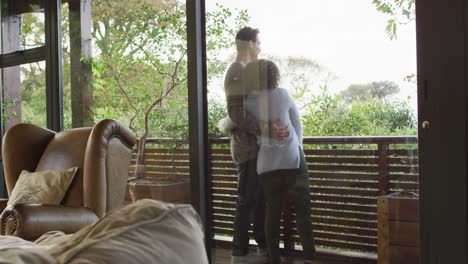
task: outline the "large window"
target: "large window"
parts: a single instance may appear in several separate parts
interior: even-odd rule
[[[293,99],[303,126],[303,148],[308,171],[311,218],[316,248],[320,258],[346,256],[362,262],[374,259],[416,263],[419,256],[418,224],[421,220],[421,246],[425,260],[454,263],[455,257],[466,257],[466,134],[465,33],[462,1],[449,3],[431,0],[418,3],[418,76],[416,68],[415,0],[343,1],[339,0],[245,1],[194,0],[190,1],[79,1],[1,0],[2,42],[0,58],[2,133],[14,124],[26,122],[58,130],[92,125],[104,118],[115,118],[129,126],[139,139],[129,172],[129,189],[126,202],[148,197],[174,202],[192,202],[201,213],[207,234],[207,244],[216,248],[212,260],[217,263],[230,261],[239,190],[239,162],[232,158],[232,130],[244,126],[233,122],[230,129],[220,129],[220,121],[231,115],[225,84],[227,70],[238,57],[234,38],[240,27],[249,26],[260,29],[259,39],[247,44],[259,51],[258,59],[270,60],[277,65],[281,76],[279,84]],[[278,204],[282,206],[280,246],[286,256],[303,251],[295,218],[298,210],[287,195]],[[259,119],[246,122],[256,130],[251,147],[257,147],[274,137],[275,126],[289,125],[287,132],[297,134],[294,126],[286,120]],[[260,86],[251,85],[246,92],[235,94],[233,103],[254,106],[241,114],[255,116],[256,94]],[[249,249],[254,250],[258,243],[250,232]],[[419,186],[421,186],[422,214],[419,220]],[[241,68],[239,78],[250,74]],[[267,164],[276,167],[282,160]],[[455,123],[449,119],[453,116],[460,118]],[[243,67],[250,63],[240,58]],[[419,95],[417,107],[416,82]]]
[[[129,186],[128,201],[145,198],[151,198],[177,202],[189,202],[189,171],[187,63],[186,18],[185,5],[178,0],[162,4],[158,1],[95,1],[71,1],[63,7],[64,75],[64,120],[66,128],[89,126],[105,118],[114,118],[128,126],[137,137],[139,141],[129,173]]]
[[[402,260],[415,263],[419,256],[418,209],[418,184],[419,180],[417,150],[416,37],[413,1],[401,6],[386,5],[383,1],[289,1],[288,3],[269,1],[231,2],[206,0],[206,26],[208,85],[208,132],[211,139],[211,176],[214,235],[216,241],[230,245],[235,250],[219,250],[214,256],[237,254],[236,249],[239,245],[230,243],[241,237],[242,228],[238,226],[241,218],[242,202],[249,189],[245,187],[243,167],[250,166],[248,160],[255,162],[261,189],[266,192],[271,191],[270,172],[284,167],[289,156],[282,156],[290,139],[276,140],[272,134],[272,128],[275,118],[280,118],[278,125],[289,125],[290,133],[303,134],[303,148],[308,168],[311,217],[316,250],[321,257],[328,255],[345,256],[352,252],[356,258],[380,258],[389,262]],[[284,195],[278,207],[282,208],[280,246],[286,255],[294,255],[292,251],[303,251],[296,219],[299,211],[293,199],[297,185],[288,189],[294,195]],[[262,65],[249,62],[256,59],[272,61],[277,67],[281,78],[277,86],[265,86],[262,92]],[[280,114],[285,105],[278,95],[286,92],[294,100],[302,126],[302,131],[297,127],[291,110],[285,115]],[[244,34],[235,42],[236,32],[246,25],[260,31],[252,42]],[[268,210],[274,208],[267,203],[278,203],[280,185],[274,195],[265,194]],[[256,235],[255,226],[249,236],[251,247],[263,246]],[[227,126],[225,116],[231,117],[234,124]],[[270,80],[276,76],[265,69],[265,73]],[[395,247],[404,248],[405,253],[395,253]],[[250,80],[252,76],[261,79],[256,83]],[[262,102],[262,97],[266,92],[268,100]],[[299,179],[293,172],[289,177]],[[246,178],[256,177],[254,172]],[[242,111],[242,118],[235,112]],[[260,150],[253,148],[256,143]],[[225,132],[220,126],[230,130]]]
[[[2,130],[7,129],[13,125],[22,122],[34,123],[55,130],[62,129],[61,114],[61,70],[60,66],[61,46],[58,37],[60,33],[60,18],[56,15],[60,10],[60,1],[2,1],[1,10],[2,30],[2,44],[0,62],[2,70]]]
[[[24,1],[9,1],[2,4],[2,46],[1,53],[4,54],[2,66],[2,124],[7,128],[19,122],[26,122],[46,126],[46,90],[45,57],[44,51],[45,41],[45,33],[44,4],[39,1],[35,4]],[[26,63],[31,60],[38,62]]]

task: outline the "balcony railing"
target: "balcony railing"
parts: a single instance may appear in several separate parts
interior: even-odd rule
[[[377,197],[394,192],[405,191],[418,192],[418,165],[417,138],[413,136],[403,137],[391,137],[308,137],[304,139],[304,147],[310,175],[312,218],[316,245],[320,248],[334,252],[353,252],[352,256],[364,256],[375,259],[377,252]],[[235,208],[237,181],[235,166],[232,161],[227,138],[211,138],[210,142],[211,222],[214,235],[215,245],[224,246],[228,245],[232,239]],[[188,143],[184,141],[158,140],[148,140],[145,155],[145,174],[149,177],[189,177],[189,156]],[[285,250],[300,250],[300,244],[295,225],[294,212],[285,199],[285,210],[282,221],[282,241]]]

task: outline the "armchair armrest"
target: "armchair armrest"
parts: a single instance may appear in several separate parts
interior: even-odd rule
[[[92,210],[84,207],[67,207],[59,205],[29,204],[17,204],[6,208],[0,216],[1,230],[1,235],[11,235],[20,237],[27,240],[34,240],[49,231],[57,230],[69,234],[77,231],[85,226],[95,222],[99,219]]]

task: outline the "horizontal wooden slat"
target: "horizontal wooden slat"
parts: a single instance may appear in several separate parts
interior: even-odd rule
[[[227,176],[212,175],[211,179],[213,180],[211,181],[220,181],[233,182],[237,183],[237,176],[231,175],[230,177],[229,175]]]
[[[211,161],[232,161],[232,159],[231,155],[211,155],[210,158]]]
[[[315,238],[315,244],[318,246],[330,247],[342,249],[348,249],[361,251],[368,252],[376,252],[377,250],[377,246],[375,245],[366,245],[351,243],[335,241],[330,241],[322,239],[317,238],[316,240]]]
[[[314,195],[323,194],[328,194],[343,195],[356,196],[360,196],[375,197],[379,195],[379,191],[377,190],[366,190],[353,188],[349,189],[334,188],[314,187],[311,188],[311,193],[316,194]]]
[[[345,219],[335,218],[316,216],[312,215],[312,221],[313,225],[318,224],[335,225],[344,226],[359,227],[372,229],[376,229],[377,227],[377,221],[368,221],[353,219]]]
[[[228,201],[236,201],[237,197],[237,196],[230,195],[232,196],[230,196],[220,195],[219,191],[218,193],[213,193],[212,198],[213,200]]]
[[[213,220],[214,225],[216,225],[216,223],[220,221],[229,222],[233,225],[234,217],[235,216],[225,215],[214,215]]]
[[[418,167],[416,166],[389,166],[388,169],[389,172],[395,172],[412,173],[417,173],[418,171]]]
[[[378,156],[378,154],[377,150],[311,150],[305,149],[304,152],[306,156],[322,155],[333,156]]]
[[[235,213],[235,208],[232,208],[232,210],[228,209],[220,208],[215,208],[213,209],[212,209],[214,214],[230,215],[234,215]]]
[[[345,157],[313,157],[307,156],[305,160],[309,163],[329,163],[346,164],[350,164],[348,163],[355,164],[377,164],[378,162],[378,158],[365,158]]]
[[[211,171],[212,174],[216,174],[229,175],[234,175],[236,174],[236,170],[234,169],[220,169],[212,168]]]
[[[402,156],[417,157],[418,155],[418,151],[414,149],[395,149],[393,150],[388,150],[387,153],[390,156]]]
[[[151,178],[153,177],[155,178],[175,176],[184,176],[188,177],[190,176],[189,173],[173,173],[161,172],[163,173],[155,172],[151,172],[145,171],[144,176],[147,177]],[[132,170],[129,174],[129,175],[133,175],[134,172]]]
[[[226,188],[237,189],[237,183],[231,182],[212,182],[212,187],[217,188]]]
[[[214,154],[218,154],[231,155],[230,150],[231,149],[212,149],[211,148],[210,153]]]
[[[148,167],[148,169],[145,168],[145,172],[156,172],[177,173],[184,173],[188,174],[190,171],[190,169],[188,168],[179,168],[161,167]]]
[[[419,184],[417,183],[406,183],[394,182],[390,182],[389,186],[390,186],[391,189],[410,189],[412,190],[419,189]]]
[[[186,167],[190,166],[189,161],[161,161],[149,160],[145,160],[144,164],[145,166],[145,168],[153,166],[164,166],[181,167]]]
[[[314,232],[314,237],[315,239],[324,238],[328,239],[346,241],[367,244],[377,244],[377,238],[375,237],[369,237],[354,235],[338,234],[334,233],[330,233]]]
[[[318,208],[331,209],[349,211],[366,212],[370,212],[374,213],[377,211],[377,207],[374,205],[361,205],[343,204],[335,203],[313,202],[311,206],[313,207],[311,208]]]
[[[388,176],[390,181],[394,180],[398,180],[412,182],[417,182],[419,181],[419,177],[418,174],[389,174]]]
[[[216,188],[212,188],[212,193],[215,194],[220,194],[236,196],[237,194],[237,190],[231,189],[222,189],[218,188],[214,187]]]
[[[308,167],[309,171],[348,171],[369,172],[376,172],[379,170],[378,166],[365,166],[353,165],[355,166],[347,165],[323,165],[309,164]]]
[[[314,178],[329,179],[336,179],[355,180],[353,179],[360,180],[378,180],[378,175],[376,174],[369,174],[349,173],[337,172],[333,173],[327,172],[310,172],[310,177]]]
[[[312,194],[310,198],[314,201],[320,201],[341,202],[348,203],[361,204],[376,204],[376,198],[358,197],[348,197],[336,195],[318,195]]]
[[[236,204],[235,201],[212,201],[212,205],[213,207],[222,208],[226,208],[228,209],[235,208]]]
[[[388,158],[387,160],[387,164],[401,164],[414,165],[418,165],[419,163],[419,161],[417,157],[413,158]]]
[[[314,224],[313,229],[317,231],[325,231],[339,233],[357,235],[373,237],[377,237],[377,230],[371,229],[360,228],[350,227],[337,226],[323,225]]]
[[[182,173],[176,172],[178,173],[172,172],[159,172],[149,171],[145,171],[145,177],[164,177],[176,175],[179,176],[185,176],[190,177],[190,175],[187,171],[187,173]]]
[[[145,152],[145,160],[190,160],[190,158],[189,154],[184,155],[182,154],[175,154],[177,155],[171,154],[146,154]]]
[[[215,161],[217,162],[211,161],[210,164],[211,167],[214,168],[234,168],[236,167],[234,163],[232,162],[221,162]]]
[[[325,179],[327,180],[316,179],[314,178],[310,180],[310,184],[313,186],[327,186],[342,187],[369,188],[373,188],[378,189],[379,186],[377,181],[369,182],[371,181],[351,181],[333,180]]]
[[[145,148],[145,152],[143,153],[166,153],[170,154],[175,153],[189,153],[189,149],[173,149],[155,148]]]
[[[377,220],[377,215],[375,214],[364,213],[352,212],[345,212],[335,211],[325,210],[313,209],[311,214],[316,216],[331,217],[350,218],[354,219],[371,220]]]

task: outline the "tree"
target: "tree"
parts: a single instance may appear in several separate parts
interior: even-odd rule
[[[391,81],[380,81],[376,82],[373,82],[365,84],[352,84],[346,89],[340,92],[340,96],[344,99],[345,102],[349,103],[355,101],[355,100],[366,101],[374,99],[384,99],[389,97],[399,92],[399,86],[395,83]]]
[[[302,56],[296,57],[288,57],[268,56],[268,58],[277,64],[280,70],[281,76],[281,82],[286,85],[299,108],[302,109],[308,104],[308,101],[314,92],[319,90],[321,86],[328,85],[332,80],[336,79],[336,76],[314,60]]]
[[[323,86],[320,94],[313,96],[306,108],[302,117],[305,136],[371,136],[394,135],[416,135],[416,119],[412,110],[407,101],[395,102],[386,101],[378,98],[373,98],[365,101],[355,100],[350,103],[344,101],[344,99],[338,95],[330,95],[326,86]]]
[[[99,50],[99,56],[90,61],[93,67],[95,95],[93,110],[95,118],[114,117],[127,121],[130,128],[139,138],[137,157],[137,164],[142,165],[145,142],[149,136],[158,137],[186,138],[188,132],[187,75],[185,6],[178,1],[166,2],[162,6],[145,0],[142,4],[136,5],[130,4],[128,13],[117,10],[118,18],[114,20],[106,17],[104,21],[95,22],[97,34],[96,44]],[[236,25],[244,25],[249,17],[242,10],[236,17],[232,11],[218,5],[218,10],[207,14],[207,48],[212,60],[208,75],[212,77],[220,74],[224,71],[225,63],[218,60],[216,55],[223,49],[231,46],[237,27],[222,22],[233,17],[236,21]],[[136,177],[143,177],[143,166],[137,166]],[[104,3],[110,5],[115,2],[109,3]]]
[[[404,25],[409,23],[415,19],[415,4],[414,0],[373,0],[373,3],[378,11],[390,16],[389,20],[387,21],[387,25],[385,30],[390,39],[397,39],[397,25]]]

